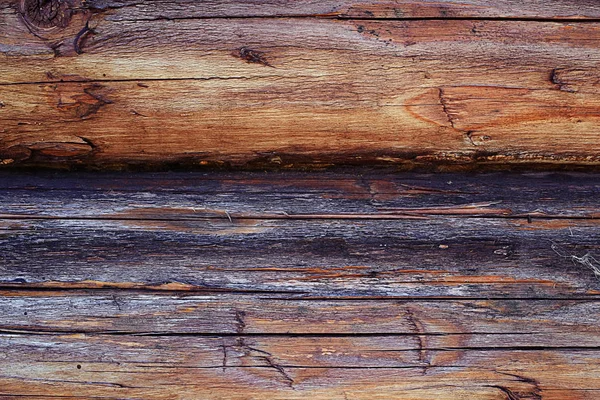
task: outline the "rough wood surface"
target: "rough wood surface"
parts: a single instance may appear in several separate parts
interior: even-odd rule
[[[355,18],[371,19],[376,18],[392,19],[413,18],[437,18],[441,19],[464,18],[562,19],[585,20],[600,18],[600,7],[595,0],[558,0],[551,2],[540,0],[523,1],[519,0],[387,0],[297,0],[292,2],[284,0],[254,0],[250,1],[230,0],[213,0],[207,1],[185,0],[155,0],[151,1],[129,0],[88,0],[83,3],[73,2],[79,11],[96,12],[105,12],[112,20],[143,19],[168,19],[211,18],[288,17]],[[3,0],[0,7],[5,8],[15,8],[15,1]],[[27,5],[35,1],[25,1]]]
[[[113,168],[140,164],[159,168],[171,165],[261,168],[294,168],[367,163],[414,167],[461,168],[471,166],[505,167],[512,165],[600,165],[599,118],[600,6],[594,1],[523,2],[519,1],[343,1],[339,2],[227,1],[88,1],[83,3],[52,0],[40,9],[33,0],[3,1],[0,7],[0,166],[75,166]]]
[[[351,170],[344,173],[260,173],[52,174],[0,174],[0,398],[222,399],[466,399],[596,399],[600,394],[600,290],[600,284],[593,271],[600,258],[597,201],[600,176],[587,174],[554,174],[421,175]]]

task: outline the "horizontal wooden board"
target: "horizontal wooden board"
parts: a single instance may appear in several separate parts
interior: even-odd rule
[[[599,218],[600,210],[596,199],[600,194],[600,178],[594,174],[577,173],[483,174],[476,175],[450,174],[441,175],[394,173],[388,171],[362,169],[358,171],[309,173],[291,172],[279,173],[223,172],[197,173],[96,174],[92,173],[0,173],[0,215],[4,218],[70,218],[141,219],[272,218],[291,219],[327,217],[392,219],[396,216],[429,217],[435,216],[529,218],[533,220],[553,218]]]
[[[336,296],[416,296],[517,297],[594,296],[598,295],[598,283],[591,268],[598,253],[599,220],[580,220],[514,221],[505,219],[453,218],[382,220],[230,220],[226,218],[215,220],[118,220],[113,220],[0,220],[0,255],[3,267],[0,271],[0,282],[18,287],[25,283],[37,287],[85,287],[87,280],[98,286],[155,287],[171,283],[180,284],[183,290],[258,290]]]
[[[304,299],[273,293],[256,294],[208,293],[183,294],[173,291],[165,293],[129,290],[125,289],[64,291],[53,290],[21,291],[2,289],[0,302],[4,317],[0,325],[0,331],[7,333],[38,333],[135,335],[188,337],[217,335],[262,337],[269,336],[285,339],[291,335],[300,337],[403,337],[414,346],[419,338],[431,348],[513,349],[592,348],[600,347],[600,328],[597,323],[600,312],[600,303],[596,300],[543,300],[539,299],[463,300],[435,299],[418,301],[386,299]]]
[[[283,0],[255,0],[251,1],[229,0],[215,0],[198,2],[193,0],[156,0],[149,2],[130,0],[88,0],[80,4],[74,1],[76,10],[83,9],[93,13],[101,13],[113,20],[173,19],[243,17],[299,17],[346,18],[382,18],[399,19],[422,18],[507,18],[534,19],[600,19],[600,8],[594,0],[562,0],[549,3],[541,0],[520,1],[516,0],[407,0],[401,1],[379,0],[345,0],[333,1],[297,0],[292,2]],[[17,2],[13,0],[5,0],[0,5],[0,10],[11,11],[18,7]]]
[[[342,399],[595,399],[600,393],[598,358],[600,346],[599,282],[593,271],[600,257],[597,198],[600,182],[598,175],[570,173],[457,175],[393,174],[378,170],[351,170],[335,173],[201,173],[109,174],[1,173],[0,181],[0,398],[86,398],[193,399],[197,398]]]
[[[0,195],[0,254],[4,268],[0,269],[0,282],[9,287],[85,289],[102,287],[184,291],[219,290],[282,292],[301,297],[473,297],[547,298],[577,296],[598,296],[598,286],[592,267],[598,265],[598,223],[595,199],[600,185],[595,174],[496,174],[476,176],[444,175],[393,175],[365,170],[360,177],[355,172],[311,174],[150,174],[75,175],[69,176],[18,174],[3,174],[0,183],[4,189]]]
[[[57,29],[25,25],[16,10],[6,7],[1,15],[3,71],[0,81],[1,120],[0,157],[2,166],[81,166],[107,168],[142,165],[160,168],[170,165],[264,168],[292,168],[371,163],[409,168],[443,165],[484,165],[505,167],[509,164],[598,165],[598,100],[599,24],[595,22],[475,20],[406,20],[294,18],[218,18],[200,19],[112,18],[114,12],[145,12],[135,7],[123,7],[117,10],[75,18]],[[167,1],[152,7],[166,7]]]
[[[425,360],[421,351],[405,350],[403,339],[369,338],[318,339],[218,338],[168,338],[68,336],[0,336],[0,346],[7,357],[16,361],[0,366],[0,394],[31,396],[57,395],[98,396],[113,398],[224,398],[250,398],[299,399],[308,397],[321,399],[342,398],[462,399],[468,397],[483,399],[592,399],[598,386],[598,351],[546,351],[426,350]]]

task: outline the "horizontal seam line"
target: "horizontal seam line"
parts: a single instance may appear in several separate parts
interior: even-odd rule
[[[600,22],[600,17],[548,17],[506,16],[502,17],[482,16],[461,16],[437,17],[433,16],[427,17],[366,17],[346,15],[308,14],[304,15],[300,14],[282,14],[278,15],[265,15],[223,16],[225,15],[176,17],[159,16],[152,18],[115,18],[110,20],[110,22],[142,22],[165,21],[206,20],[232,20],[255,19],[266,20],[271,19],[275,20],[280,19],[300,19],[354,21],[430,21],[486,21],[509,22],[551,22],[562,23],[566,22],[589,23],[595,23]]]

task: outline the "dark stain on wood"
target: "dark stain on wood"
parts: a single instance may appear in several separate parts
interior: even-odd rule
[[[264,66],[273,67],[267,60],[264,52],[259,51],[246,47],[241,47],[236,53],[237,56],[243,60],[249,63],[253,63],[260,64]]]
[[[105,93],[107,93],[111,90],[105,86],[98,83],[86,84],[75,83],[68,85],[63,84],[55,86],[55,91],[58,97],[57,109],[68,112],[78,119],[83,120],[91,118],[95,114],[103,107],[114,102],[107,98]]]

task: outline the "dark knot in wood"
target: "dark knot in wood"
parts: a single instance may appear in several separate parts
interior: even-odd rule
[[[32,28],[44,30],[59,28],[57,29],[66,28],[71,20],[73,12],[68,0],[21,0],[20,5],[20,12],[25,22]]]
[[[274,67],[266,60],[264,52],[254,50],[247,47],[241,47],[238,52],[237,56],[242,59],[249,63],[255,63],[270,67]]]

